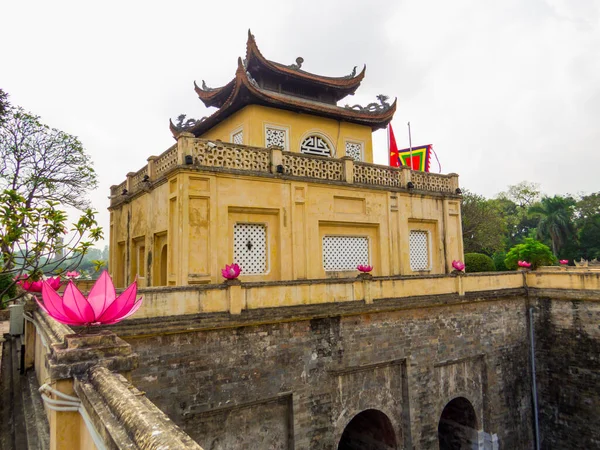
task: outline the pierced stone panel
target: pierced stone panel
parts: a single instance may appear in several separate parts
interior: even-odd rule
[[[429,270],[430,266],[429,259],[429,234],[427,231],[415,230],[410,230],[409,242],[410,262],[411,270],[416,271]]]
[[[265,146],[268,148],[272,146],[282,147],[285,151],[286,147],[286,130],[274,128],[267,127],[265,137],[266,135],[266,139]]]
[[[346,142],[346,156],[350,156],[351,157],[356,161],[362,161],[362,147],[363,147],[361,143],[353,142]]]
[[[358,265],[369,265],[369,243],[367,237],[359,236],[323,236],[323,266],[326,271],[338,271],[355,270]]]
[[[235,144],[243,145],[243,130],[240,130],[232,135],[232,142]]]
[[[238,264],[242,270],[242,275],[247,274],[263,274],[267,272],[267,238],[266,227],[264,224],[242,223],[234,224],[234,262]]]
[[[322,138],[320,136],[312,135],[305,138],[301,145],[300,150],[302,153],[315,155],[320,156],[331,156],[331,149],[328,143]]]
[[[216,144],[208,145],[207,141],[196,140],[192,149],[192,155],[194,158],[194,164],[201,166],[230,168],[228,169],[248,170],[262,172],[270,172],[270,152],[265,149],[246,148],[220,142]]]
[[[283,165],[286,174],[290,174],[296,176],[315,178],[330,180],[343,180],[343,166],[341,160],[318,158],[285,152],[283,155]]]
[[[395,168],[364,163],[354,163],[354,183],[367,184],[397,187],[401,187],[400,170]]]
[[[451,176],[417,171],[413,171],[411,175],[411,181],[413,182],[415,189],[439,192],[453,192]]]

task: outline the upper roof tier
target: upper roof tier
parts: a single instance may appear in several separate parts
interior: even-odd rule
[[[355,67],[350,75],[339,77],[329,77],[313,74],[300,69],[304,60],[300,57],[296,59],[296,64],[286,65],[268,60],[261,53],[254,38],[249,29],[244,62],[245,68],[256,81],[261,88],[303,97],[317,101],[334,104],[345,97],[354,93],[359,86],[365,75],[366,65],[358,75]],[[225,92],[230,88],[230,84],[214,89],[207,87],[203,79],[202,87],[195,86],[197,94],[207,107],[214,106],[220,108],[226,99]]]
[[[366,108],[358,105],[341,107],[336,105],[298,96],[290,93],[278,92],[261,87],[248,70],[241,58],[238,58],[238,65],[235,78],[224,86],[218,89],[202,89],[196,86],[196,91],[204,93],[207,106],[217,106],[220,108],[209,116],[196,121],[193,125],[183,128],[177,128],[171,120],[170,125],[172,133],[176,136],[183,131],[190,132],[199,137],[226,118],[248,105],[255,104],[297,112],[301,112],[367,126],[373,129],[384,128],[391,120],[396,109],[396,99],[392,104],[386,103],[387,97],[379,96],[379,103],[371,103]]]

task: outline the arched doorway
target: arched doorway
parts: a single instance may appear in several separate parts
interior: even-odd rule
[[[396,437],[391,422],[387,416],[380,411],[373,409],[368,409],[355,416],[348,424],[344,430],[338,446],[338,450],[397,450]]]
[[[476,413],[471,403],[465,397],[457,397],[448,403],[445,407],[441,415],[438,427],[438,432],[439,446],[440,450],[469,450],[473,448],[473,444],[477,442],[477,431],[478,427]]]

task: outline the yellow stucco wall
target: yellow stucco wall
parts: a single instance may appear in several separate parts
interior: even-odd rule
[[[287,131],[287,145],[284,150],[299,152],[301,142],[309,135],[316,134],[324,136],[334,148],[333,157],[340,158],[345,156],[345,149],[346,141],[361,143],[363,148],[363,161],[373,163],[372,140],[372,131],[370,127],[301,113],[297,113],[258,105],[249,105],[227,118],[200,137],[204,139],[219,140],[226,142],[232,142],[232,134],[241,130],[243,131],[243,145],[266,147],[265,129],[269,126]]]
[[[325,271],[323,263],[323,236],[359,236],[368,238],[370,263],[374,266],[373,276],[450,273],[452,259],[463,259],[459,200],[435,195],[421,195],[322,182],[301,182],[282,179],[179,169],[164,183],[111,211],[111,270],[118,286],[123,286],[138,276],[139,286],[179,285],[217,283],[223,281],[219,270],[233,261],[233,228],[236,223],[253,223],[267,226],[267,272],[259,275],[241,274],[241,281],[274,281],[355,276],[357,271]],[[410,267],[409,238],[411,229],[425,231],[429,234],[429,270],[416,272]],[[166,244],[166,271],[161,255]],[[146,264],[141,270],[140,260]]]

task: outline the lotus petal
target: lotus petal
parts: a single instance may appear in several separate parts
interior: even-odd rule
[[[63,323],[73,324],[77,324],[77,318],[73,319],[70,315],[67,314],[63,306],[62,298],[58,295],[54,289],[50,287],[47,283],[43,283],[42,294],[44,305],[46,310],[50,316]]]
[[[88,297],[88,301],[92,308],[97,322],[99,319],[109,307],[116,299],[116,292],[112,280],[105,269],[90,291]]]
[[[134,282],[118,297],[111,303],[101,316],[97,317],[97,321],[101,323],[109,323],[127,314],[133,307],[136,299],[137,287],[137,282]]]
[[[112,321],[108,322],[103,322],[103,324],[108,325],[114,324],[119,322],[135,313],[140,307],[142,303],[143,297],[140,297],[128,313]]]
[[[69,281],[63,295],[63,305],[66,312],[70,310],[76,313],[77,317],[84,323],[91,323],[96,322],[94,311],[85,297],[72,281]]]

